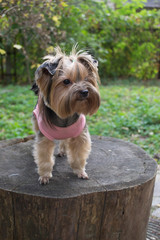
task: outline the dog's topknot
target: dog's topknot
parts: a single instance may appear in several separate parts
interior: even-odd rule
[[[82,50],[78,50],[78,44],[74,45],[68,57],[64,52],[63,52],[59,46],[55,47],[54,51],[54,55],[48,55],[43,58],[43,59],[52,63],[58,61],[61,66],[61,60],[68,59],[74,64],[74,63],[78,62],[82,63],[85,67],[89,69],[97,75],[97,79],[100,83],[100,81],[98,73],[98,61],[92,56],[91,55],[88,51]],[[60,66],[57,67],[60,68]]]

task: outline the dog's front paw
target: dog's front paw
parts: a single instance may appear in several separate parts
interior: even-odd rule
[[[41,185],[45,185],[50,183],[49,182],[50,177],[42,176],[40,176],[38,180]]]
[[[84,171],[86,170],[80,170],[76,169],[75,171],[75,169],[73,170],[76,175],[79,177],[77,178],[86,179],[86,180],[89,179],[88,174]]]
[[[78,178],[85,179],[87,179],[85,180],[89,179],[88,174],[85,172],[80,173],[78,174]]]

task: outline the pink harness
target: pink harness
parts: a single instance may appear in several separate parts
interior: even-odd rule
[[[74,138],[79,136],[83,130],[85,126],[86,122],[86,119],[84,115],[82,113],[76,122],[71,125],[67,127],[61,127],[55,126],[53,123],[51,126],[47,123],[48,122],[43,120],[42,116],[39,111],[39,108],[38,103],[37,105],[33,112],[37,120],[39,128],[43,135],[47,137],[49,140],[53,141],[54,139],[61,140],[69,138]]]

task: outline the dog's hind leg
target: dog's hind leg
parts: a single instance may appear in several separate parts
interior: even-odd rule
[[[88,131],[87,127],[86,127],[81,134],[81,135],[75,138],[68,139],[67,152],[68,161],[73,171],[78,177],[78,178],[87,179],[88,179],[88,176],[85,170],[86,161],[90,153],[91,149],[91,140],[90,135]]]
[[[59,144],[59,151],[58,156],[61,157],[65,156],[66,154],[66,147],[67,141],[65,140],[61,140]]]

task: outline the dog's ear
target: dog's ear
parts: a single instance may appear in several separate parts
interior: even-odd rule
[[[100,79],[98,73],[98,61],[95,59],[89,54],[88,53],[88,52],[79,51],[78,54],[78,58],[77,56],[78,61],[79,61],[88,69],[90,73],[94,73],[96,75],[97,79],[97,80],[100,84]]]
[[[40,65],[37,69],[35,73],[35,78],[36,82],[40,77],[42,77],[43,74],[48,75],[52,76],[50,77],[54,76],[55,73],[60,60],[62,59],[60,58],[59,58],[55,60],[54,59],[53,57],[49,57],[51,58],[49,59]]]
[[[80,62],[88,68],[88,69],[93,70],[98,68],[98,61],[94,58],[87,52],[80,51],[76,54],[78,55],[77,58]]]
[[[46,61],[40,65],[37,69],[35,73],[35,82],[38,87],[38,88],[43,94],[46,98],[48,98],[52,82],[52,78],[55,74],[58,66],[59,65],[59,61],[63,58],[62,57],[56,58],[53,56],[48,56]]]

